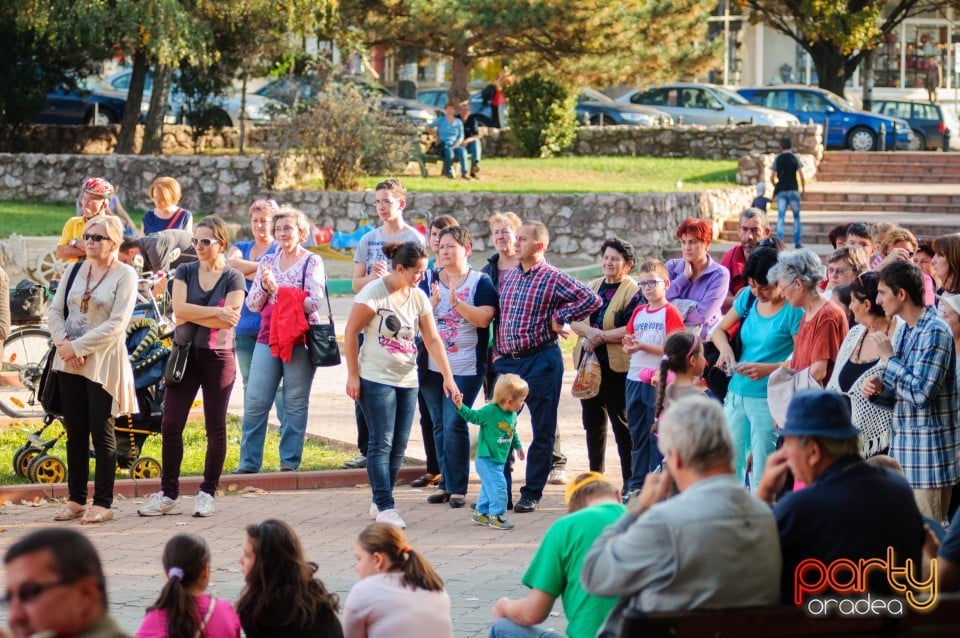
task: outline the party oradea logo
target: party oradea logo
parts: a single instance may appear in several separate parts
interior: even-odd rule
[[[839,558],[827,564],[818,559],[805,559],[797,565],[794,575],[794,602],[813,617],[824,617],[834,615],[853,617],[903,616],[907,609],[921,613],[931,611],[937,605],[938,593],[937,560],[931,558],[929,575],[925,578],[920,577],[912,559],[906,559],[902,567],[897,563],[894,548],[888,547],[886,557],[854,560]],[[893,596],[879,596],[868,591],[870,579],[884,578]]]

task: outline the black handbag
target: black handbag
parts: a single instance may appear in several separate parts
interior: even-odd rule
[[[56,356],[56,345],[52,344],[44,360],[43,369],[37,389],[38,397],[41,405],[47,414],[63,416],[63,401],[61,396],[57,377],[60,371],[53,369],[53,363]],[[65,322],[69,313],[67,302],[67,298],[76,276],[82,266],[82,262],[78,262],[71,271],[65,287],[63,299],[63,317]]]
[[[194,329],[190,339],[186,344],[173,343],[164,368],[164,384],[168,386],[180,383],[184,377],[186,372],[192,343],[197,331],[197,327],[194,323]]]
[[[704,356],[708,364],[703,374],[703,379],[711,393],[722,402],[727,394],[730,378],[725,371],[716,365],[720,355],[719,350],[711,340],[704,344]],[[743,344],[741,337],[741,329],[757,298],[751,293],[748,298],[746,310],[735,333],[729,337],[729,343],[733,352],[735,360],[739,361],[742,354]]]
[[[324,295],[328,308],[328,324],[309,325],[306,335],[306,344],[311,364],[316,367],[329,367],[341,365],[341,355],[335,332],[335,327],[326,282],[324,282]],[[309,258],[304,267],[300,289],[305,290],[305,279]]]

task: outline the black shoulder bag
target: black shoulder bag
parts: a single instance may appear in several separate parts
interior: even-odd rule
[[[710,340],[704,344],[704,355],[708,365],[703,374],[703,378],[709,390],[716,398],[722,402],[726,396],[730,379],[726,372],[716,365],[720,355],[718,348]],[[743,345],[741,331],[744,324],[756,301],[756,297],[750,292],[745,311],[736,332],[728,339],[736,361],[739,361],[742,354]]]
[[[310,324],[306,336],[306,344],[309,354],[311,363],[316,367],[330,367],[340,365],[341,357],[339,346],[337,342],[334,323],[327,285],[325,279],[324,286],[324,295],[328,308],[328,324]],[[304,267],[302,276],[301,289],[305,291],[305,282],[306,272],[312,257],[308,257],[307,262]]]
[[[59,389],[59,384],[57,379],[58,371],[52,368],[56,353],[56,345],[51,342],[51,346],[44,360],[43,369],[37,389],[37,395],[41,405],[47,414],[62,416],[63,412],[63,402]],[[69,313],[67,299],[71,288],[79,270],[82,266],[82,262],[77,262],[67,279],[63,300],[63,317],[65,323]]]

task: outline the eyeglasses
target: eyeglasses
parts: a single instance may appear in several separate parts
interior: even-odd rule
[[[108,236],[97,234],[84,234],[83,237],[84,241],[96,242],[98,243],[110,239]]]
[[[379,207],[386,206],[391,206],[401,201],[399,198],[386,198],[384,199],[376,200],[375,206]]]
[[[212,238],[195,238],[197,237],[191,239],[191,243],[194,247],[198,247],[201,245],[208,248],[213,245],[219,243],[219,240]]]
[[[656,278],[656,279],[641,281],[638,282],[638,287],[646,289],[651,289],[657,287],[659,284],[664,283],[664,279],[660,278]]]
[[[836,275],[843,276],[853,271],[847,268],[840,268],[828,267],[827,271],[828,275]]]
[[[4,595],[0,602],[4,607],[8,607],[15,599],[20,601],[23,604],[29,603],[41,596],[42,594],[51,589],[72,584],[71,582],[65,581],[55,581],[47,583],[25,583],[16,590],[8,590]]]

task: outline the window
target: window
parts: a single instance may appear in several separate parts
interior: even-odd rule
[[[765,95],[765,99],[761,102],[757,103],[767,107],[782,110],[789,110],[789,94],[785,91],[770,91]]]
[[[796,112],[811,113],[826,113],[829,105],[825,99],[815,93],[803,92],[797,92],[795,96],[796,108]]]
[[[927,104],[914,104],[914,118],[916,119],[937,122],[941,120],[941,116],[938,108],[935,106]]]

